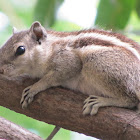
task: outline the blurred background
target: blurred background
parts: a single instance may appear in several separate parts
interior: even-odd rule
[[[107,30],[111,30],[117,32],[119,32],[128,36],[137,42],[140,42],[140,0],[0,0],[0,47],[12,34],[12,30],[13,26],[20,30],[25,29],[30,27],[33,21],[40,21],[45,28],[50,28],[54,30],[61,31],[71,31],[83,29],[94,28],[99,28]],[[9,110],[3,107],[0,107],[0,116],[1,116],[35,133],[45,139],[50,133],[54,127],[54,126],[32,119],[24,115],[19,114]],[[93,140],[93,138],[80,134],[73,132],[67,130],[61,129],[59,133],[54,137],[54,140]]]

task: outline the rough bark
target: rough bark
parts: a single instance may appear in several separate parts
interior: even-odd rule
[[[6,107],[19,113],[24,114],[35,119],[59,126],[69,130],[75,131],[81,133],[105,140],[140,140],[140,117],[135,110],[131,110],[127,109],[111,107],[101,108],[96,116],[82,116],[82,110],[83,102],[88,96],[80,93],[75,93],[69,90],[61,88],[52,88],[45,91],[41,93],[36,96],[34,102],[30,104],[28,108],[23,110],[19,102],[21,97],[22,90],[26,87],[34,83],[37,80],[33,80],[26,78],[18,78],[14,80],[14,81],[3,76],[0,76],[0,105]]]
[[[0,139],[3,140],[1,139],[5,140],[3,139],[10,140],[43,140],[43,139],[36,135],[30,132],[19,126],[18,126],[11,122],[4,119],[5,118],[0,117]]]

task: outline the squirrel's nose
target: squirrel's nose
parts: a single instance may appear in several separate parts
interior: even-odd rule
[[[2,68],[0,68],[0,74],[4,74],[4,69]]]

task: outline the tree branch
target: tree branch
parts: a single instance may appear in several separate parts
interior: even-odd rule
[[[130,140],[134,139],[136,140],[140,139],[140,117],[135,111],[126,109],[120,108],[111,107],[101,108],[96,116],[83,116],[82,113],[83,102],[87,97],[87,95],[72,92],[72,91],[61,88],[52,88],[47,90],[36,96],[34,102],[30,104],[28,108],[23,110],[19,102],[20,102],[22,90],[26,87],[37,81],[26,78],[20,77],[14,80],[14,81],[3,76],[0,76],[0,105],[6,107],[19,113],[24,114],[35,119],[59,126],[67,129],[88,135],[105,140],[123,140],[125,139]]]
[[[30,140],[28,139],[33,140],[43,140],[43,139],[36,135],[32,133],[17,125],[16,125],[13,123],[9,121],[4,119],[5,118],[0,117],[0,139],[16,140]]]

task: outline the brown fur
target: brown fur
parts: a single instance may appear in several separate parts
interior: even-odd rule
[[[23,92],[21,101],[22,107],[27,107],[28,104],[32,102],[34,95],[41,91],[51,87],[57,86],[61,86],[90,95],[90,96],[85,102],[83,114],[89,114],[93,115],[97,113],[99,107],[110,106],[116,106],[121,107],[132,108],[137,105],[140,98],[139,92],[140,88],[140,68],[139,64],[140,64],[139,54],[140,48],[138,44],[124,36],[119,34],[101,30],[96,29],[92,29],[73,32],[59,32],[47,30],[39,23],[35,21],[30,29],[19,32],[14,33],[13,35],[2,48],[0,51],[1,58],[0,63],[3,74],[10,76],[16,76],[22,74],[27,74],[32,77],[37,77],[41,79],[38,82],[31,86],[26,88]],[[25,53],[19,56],[15,56],[15,52],[19,46],[25,47]],[[91,33],[95,33],[98,35],[105,35],[103,38],[94,36],[85,36]],[[107,36],[109,39],[105,40]]]

